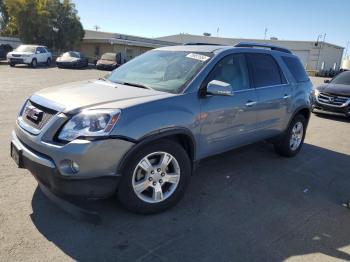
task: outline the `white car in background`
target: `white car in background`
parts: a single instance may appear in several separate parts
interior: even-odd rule
[[[7,58],[8,62],[11,67],[15,66],[17,64],[26,64],[31,67],[34,68],[39,64],[45,64],[50,67],[52,59],[52,54],[49,52],[45,46],[33,45],[21,45],[14,50],[15,51],[10,52],[7,54]]]

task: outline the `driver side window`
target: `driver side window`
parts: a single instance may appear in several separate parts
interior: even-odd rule
[[[233,91],[245,90],[250,88],[249,80],[249,76],[247,67],[247,63],[244,54],[232,54],[234,55],[229,55],[225,57],[220,61],[216,65],[210,74],[207,82],[214,80],[225,82],[231,85]]]

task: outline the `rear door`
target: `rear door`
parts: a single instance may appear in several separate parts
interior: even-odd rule
[[[256,90],[258,99],[257,108],[257,128],[259,132],[260,139],[272,136],[281,132],[284,128],[285,119],[288,117],[288,112],[291,102],[291,87],[288,83],[279,65],[276,60],[272,55],[265,53],[248,53],[247,55],[251,72],[252,81]]]
[[[201,112],[200,116],[201,128],[201,140],[200,147],[201,157],[203,157],[224,151],[237,146],[248,143],[253,141],[256,127],[256,107],[257,95],[255,89],[251,86],[246,58],[244,54],[238,53],[227,55],[217,63],[203,84],[204,88],[211,80],[216,80],[228,83],[232,86],[233,92],[233,96],[223,96],[207,95],[201,98]]]

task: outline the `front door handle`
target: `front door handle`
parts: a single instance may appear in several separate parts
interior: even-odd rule
[[[292,96],[290,95],[288,95],[286,93],[283,97],[283,99],[288,99]]]
[[[258,103],[255,101],[249,101],[245,104],[247,107],[251,107],[255,105],[256,104]]]

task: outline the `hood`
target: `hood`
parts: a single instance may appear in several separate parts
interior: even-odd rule
[[[102,108],[112,108],[109,106],[113,105],[113,108],[124,108],[129,106],[146,102],[157,99],[161,99],[170,96],[174,96],[174,94],[152,90],[112,83],[101,80],[89,81],[76,82],[54,87],[44,89],[35,93],[31,98],[32,101],[42,104],[43,100],[47,100],[48,104],[54,104],[55,108],[66,113],[87,108],[97,107]]]
[[[322,85],[316,88],[319,91],[325,93],[337,95],[342,96],[350,96],[350,86],[348,85],[340,85],[329,83],[331,84],[328,84]]]
[[[55,60],[61,62],[74,62],[79,60],[79,58],[71,57],[59,57]]]
[[[31,52],[22,52],[16,51],[12,51],[7,54],[14,55],[12,54],[17,55],[33,55],[33,53]]]
[[[101,59],[97,61],[97,64],[112,65],[116,64],[116,61],[109,60],[105,60]]]

